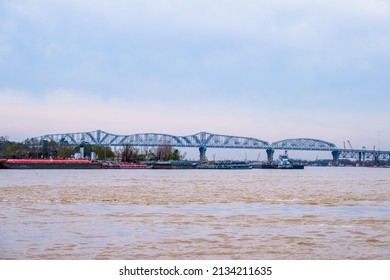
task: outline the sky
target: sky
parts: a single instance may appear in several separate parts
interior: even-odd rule
[[[355,148],[376,146],[383,150],[390,150],[390,0],[256,0],[149,0],[0,0],[0,134],[16,141],[47,134],[101,130],[122,135],[151,132],[183,136],[205,131],[218,134],[252,137],[271,142],[292,138],[316,138],[334,143],[340,148],[348,139]]]

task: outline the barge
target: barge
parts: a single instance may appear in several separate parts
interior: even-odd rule
[[[199,169],[252,169],[252,165],[242,161],[224,161],[222,162],[216,162],[212,163],[202,164],[197,167]]]
[[[105,169],[142,169],[151,168],[151,167],[145,164],[129,163],[125,163],[113,162],[115,163],[109,162],[105,162],[102,167]]]
[[[93,161],[84,159],[77,159],[79,160],[73,159],[7,159],[3,160],[0,160],[0,169],[102,169],[102,164],[98,162]]]
[[[197,162],[194,162],[186,160],[173,160],[171,161],[158,161],[151,163],[152,169],[193,169],[197,168]]]

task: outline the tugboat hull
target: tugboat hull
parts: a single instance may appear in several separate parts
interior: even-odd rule
[[[304,166],[302,165],[295,165],[287,166],[281,167],[283,166],[279,166],[276,164],[261,164],[259,168],[262,169],[304,169]]]

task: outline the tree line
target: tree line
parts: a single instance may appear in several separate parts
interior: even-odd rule
[[[119,148],[113,150],[112,147],[92,145],[88,143],[83,143],[77,146],[71,145],[63,139],[58,142],[54,141],[43,141],[39,143],[34,139],[27,139],[21,142],[10,141],[7,136],[0,136],[0,158],[20,159],[59,158],[71,158],[80,153],[82,147],[84,151],[84,157],[90,158],[94,152],[97,160],[106,160],[128,162],[138,162],[148,160],[183,160],[186,154],[181,154],[179,150],[169,145],[164,145],[157,147],[149,148],[141,150],[130,145],[125,145]]]

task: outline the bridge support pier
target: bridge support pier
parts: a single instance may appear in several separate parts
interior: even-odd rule
[[[334,151],[332,151],[333,160],[332,163],[333,166],[338,166],[339,164],[339,157],[341,153],[340,151],[336,150]]]
[[[206,155],[206,150],[207,150],[205,146],[201,146],[200,148],[199,146],[200,157],[200,161],[203,162],[207,160]]]
[[[266,150],[267,156],[267,160],[268,162],[272,162],[273,161],[274,149],[272,148],[270,148]]]
[[[379,155],[381,155],[377,152],[374,152],[374,165],[377,166],[379,165]]]
[[[365,162],[366,154],[365,152],[360,152],[358,153],[359,157],[359,165],[362,166],[363,166]]]

